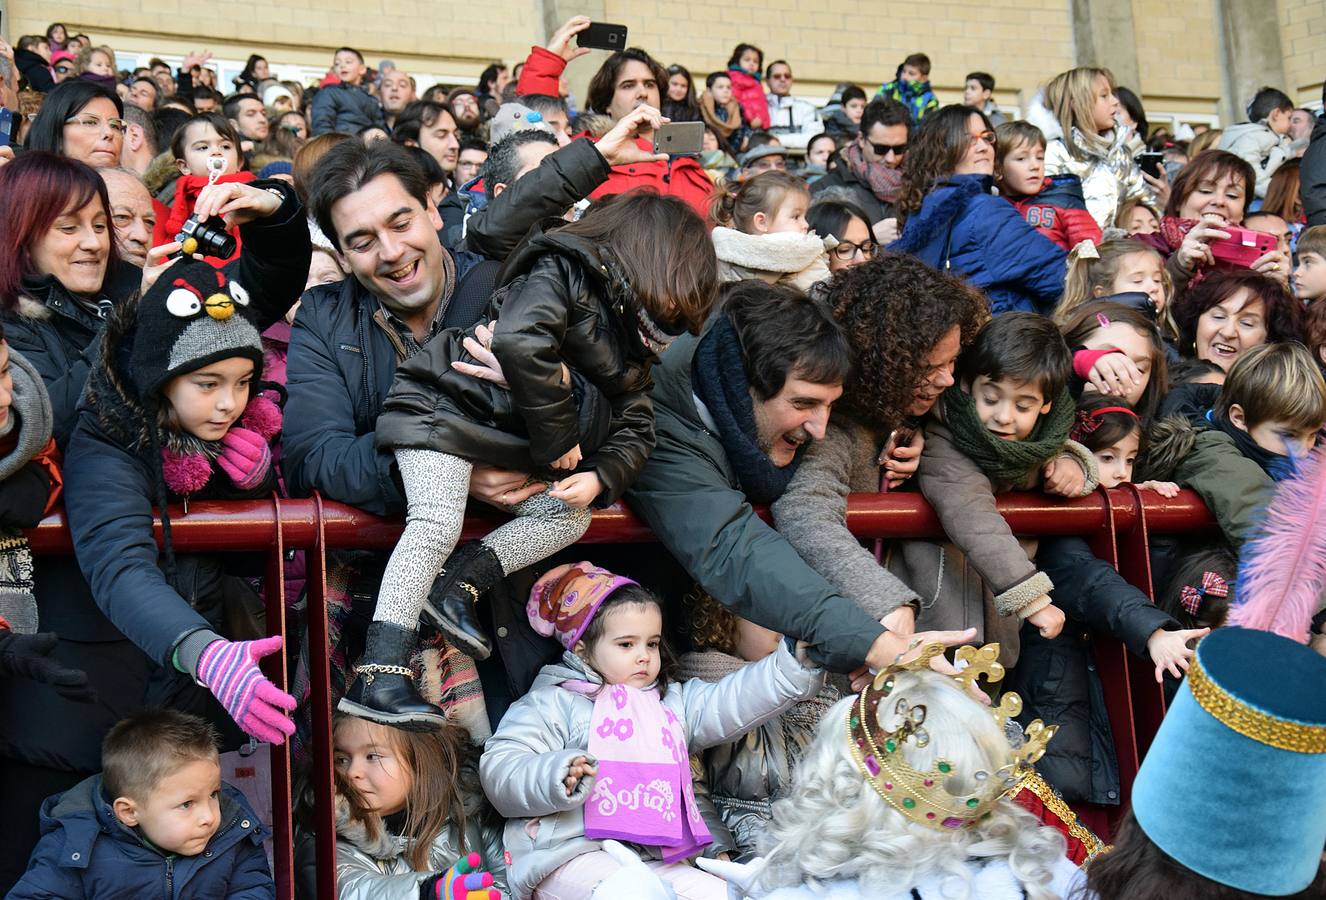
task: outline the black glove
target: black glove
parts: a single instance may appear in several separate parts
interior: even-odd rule
[[[72,701],[90,703],[96,700],[96,691],[89,685],[87,674],[81,670],[65,668],[49,657],[59,642],[56,633],[18,634],[6,629],[0,631],[0,677],[17,677],[51,685],[62,696]]]

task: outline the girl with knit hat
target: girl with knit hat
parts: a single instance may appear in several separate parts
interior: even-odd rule
[[[281,408],[258,390],[264,357],[260,333],[292,300],[265,296],[260,285],[242,284],[243,268],[217,269],[201,261],[183,260],[168,268],[142,298],[115,308],[108,318],[99,364],[90,375],[77,425],[67,448],[67,511],[76,552],[101,610],[127,637],[168,670],[186,675],[210,692],[244,733],[277,744],[295,730],[287,714],[296,702],[265,677],[256,665],[262,657],[281,651],[282,637],[232,642],[220,634],[228,621],[227,602],[242,583],[228,575],[215,557],[175,557],[167,503],[203,499],[238,499],[268,496],[276,486],[270,445],[281,427]],[[156,701],[178,706],[198,701],[198,694],[175,683]],[[159,558],[151,527],[154,505],[161,518],[163,552]],[[230,729],[232,747],[241,738]]]
[[[561,662],[543,667],[530,692],[509,709],[480,759],[481,780],[494,807],[507,818],[508,887],[514,898],[587,898],[623,868],[603,847],[608,838],[631,843],[654,875],[668,882],[678,898],[725,898],[724,882],[684,864],[711,842],[694,796],[688,754],[735,739],[819,692],[824,674],[804,663],[803,645],[780,638],[773,653],[713,683],[697,679],[670,681],[660,603],[653,595],[632,580],[583,562],[556,567],[536,582],[526,609],[532,626],[567,648]],[[648,896],[643,886],[624,886],[612,880],[613,896]]]

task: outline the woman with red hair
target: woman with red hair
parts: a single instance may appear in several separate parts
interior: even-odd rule
[[[51,398],[56,442],[62,446],[73,428],[76,405],[95,355],[97,340],[106,310],[140,288],[141,271],[120,259],[113,237],[107,189],[94,169],[78,161],[44,152],[29,152],[0,169],[0,314],[11,345],[39,370]]]

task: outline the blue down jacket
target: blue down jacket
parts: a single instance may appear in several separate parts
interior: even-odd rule
[[[66,792],[46,799],[41,811],[42,838],[32,856],[27,872],[8,895],[8,900],[32,900],[36,898],[133,897],[173,900],[268,900],[276,895],[262,842],[270,833],[237,789],[223,783],[220,798],[220,824],[204,851],[189,857],[163,853],[118,820],[103,793],[101,774],[88,778]]]
[[[925,196],[921,209],[907,218],[902,236],[887,247],[888,251],[913,255],[940,271],[949,271],[988,293],[992,312],[1027,311],[1050,314],[1062,293],[1066,271],[1066,253],[1031,227],[1008,201],[991,194],[992,177],[981,175],[952,175]]]

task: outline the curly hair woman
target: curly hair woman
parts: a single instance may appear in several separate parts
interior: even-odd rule
[[[887,249],[912,254],[935,269],[957,275],[988,293],[994,313],[1017,310],[1052,313],[1064,288],[1066,253],[1031,227],[1007,200],[992,195],[995,135],[988,119],[978,110],[953,104],[927,116],[914,134],[904,165],[899,213],[906,222],[901,237]]]
[[[772,507],[776,526],[806,561],[840,592],[891,629],[912,625],[920,598],[850,534],[845,523],[847,493],[897,488],[916,468],[923,442],[918,423],[953,382],[954,363],[962,349],[969,345],[989,316],[985,297],[977,290],[910,257],[887,255],[836,274],[824,293],[858,360],[823,438],[810,447],[788,489]]]

